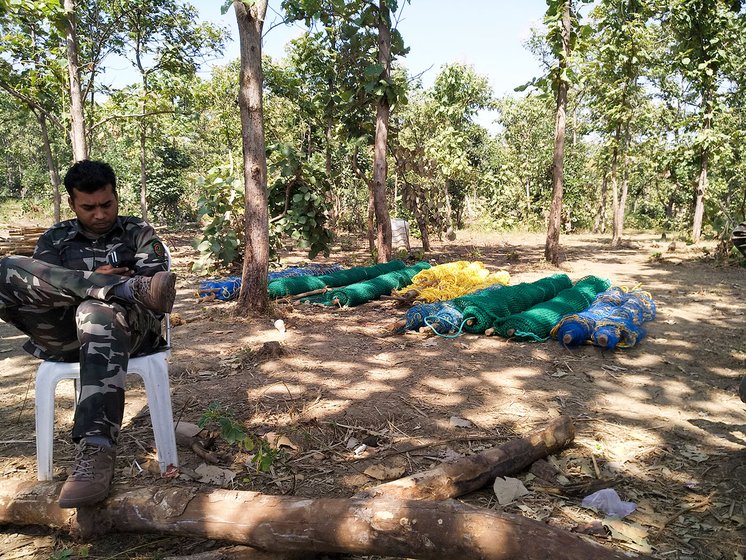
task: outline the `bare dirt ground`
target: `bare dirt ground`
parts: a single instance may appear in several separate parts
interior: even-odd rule
[[[651,551],[654,558],[742,560],[746,552],[746,407],[737,397],[737,385],[746,368],[746,269],[719,265],[709,256],[712,244],[688,247],[679,241],[675,248],[653,235],[635,234],[624,248],[610,251],[607,238],[587,235],[562,236],[565,259],[559,270],[542,262],[544,236],[460,233],[455,243],[437,243],[427,257],[440,263],[476,259],[493,269],[508,269],[514,282],[531,281],[561,270],[575,280],[590,274],[609,278],[614,284],[648,289],[658,306],[657,320],[647,324],[648,336],[633,349],[610,351],[589,347],[567,350],[554,341],[526,344],[493,337],[466,335],[453,339],[417,335],[385,336],[383,326],[405,314],[390,301],[378,301],[347,310],[295,304],[277,305],[269,318],[235,318],[233,303],[199,302],[194,294],[200,280],[187,271],[195,256],[187,235],[165,233],[181,277],[174,319],[171,374],[174,414],[183,421],[196,423],[211,403],[218,402],[254,435],[273,432],[285,435],[296,449],[286,447],[268,473],[259,473],[236,448],[221,442],[215,451],[227,455],[220,466],[237,473],[231,487],[277,494],[345,497],[378,482],[363,472],[376,463],[406,475],[427,469],[450,457],[474,453],[523,433],[562,413],[573,416],[579,431],[574,445],[550,460],[561,472],[556,487],[609,477],[622,498],[637,503],[637,511],[593,539],[610,547]],[[33,377],[37,363],[19,349],[24,337],[0,321],[0,474],[5,478],[35,480]],[[162,535],[112,537],[77,543],[62,533],[42,528],[0,527],[0,555],[4,558],[158,558],[209,551],[227,543]],[[152,436],[142,384],[133,376],[127,395],[128,402],[117,467],[116,485],[191,484],[202,459],[181,448],[182,477],[167,481],[152,473]],[[572,531],[604,516],[579,507],[582,496],[559,493],[525,472],[520,476],[530,493],[507,506],[499,506],[490,487],[462,498],[465,502],[525,515]],[[55,456],[55,479],[63,480],[71,455],[72,387],[58,387]],[[369,265],[362,242],[319,262]],[[276,357],[259,352],[265,342],[279,342],[285,354]],[[351,447],[363,441],[378,445],[357,456]],[[287,254],[282,263],[290,266],[304,259],[300,254]],[[470,421],[470,427],[454,427],[450,421],[453,416]],[[282,317],[288,330],[280,332],[272,323]]]

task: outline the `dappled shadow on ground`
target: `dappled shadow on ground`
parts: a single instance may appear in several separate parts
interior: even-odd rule
[[[746,441],[746,408],[735,393],[746,359],[743,316],[746,309],[744,269],[715,266],[700,248],[677,247],[672,251],[653,236],[640,235],[619,249],[609,250],[608,240],[590,236],[562,237],[564,260],[558,269],[542,263],[543,237],[464,234],[453,244],[436,243],[433,252],[424,257],[440,263],[455,260],[480,260],[493,269],[504,268],[513,274],[512,282],[529,281],[557,272],[566,272],[574,281],[589,274],[610,278],[613,283],[650,291],[659,307],[657,320],[648,324],[648,335],[636,348],[612,352],[589,347],[567,350],[554,341],[539,344],[468,335],[451,340],[417,335],[385,336],[384,326],[405,313],[391,301],[370,303],[353,309],[323,308],[298,304],[279,304],[269,318],[247,319],[232,317],[233,304],[199,303],[191,296],[199,281],[183,273],[176,312],[181,324],[175,327],[172,378],[174,414],[183,420],[196,423],[211,402],[217,401],[254,432],[277,431],[286,434],[298,448],[276,462],[272,474],[260,474],[245,466],[247,455],[233,452],[233,462],[222,465],[238,473],[235,487],[310,497],[348,496],[377,482],[363,472],[377,463],[408,474],[429,468],[453,453],[468,454],[508,439],[563,413],[575,417],[578,431],[575,445],[558,456],[555,462],[570,483],[599,477],[614,478],[620,495],[639,504],[631,519],[642,527],[625,541],[617,534],[605,544],[640,549],[647,541],[658,558],[730,558],[746,552],[746,470],[743,446]],[[128,392],[129,404],[118,483],[171,484],[133,466],[146,464],[150,448],[141,390]],[[598,516],[579,507],[580,498],[549,495],[522,474],[531,494],[504,509],[569,529]],[[15,424],[8,419],[18,415],[32,362],[13,352],[0,380],[3,434],[11,426],[14,439],[33,441],[33,411],[26,411]],[[33,476],[33,443],[4,445],[0,468],[8,476]],[[368,264],[363,243],[345,252],[344,264]],[[255,352],[267,341],[279,341],[286,355],[266,358]],[[499,507],[488,490],[463,498],[479,506]],[[181,451],[186,481],[202,460],[187,451]],[[373,435],[378,445],[356,456],[350,443]],[[192,255],[187,245],[179,245],[173,255],[182,272]],[[284,318],[287,333],[272,327],[276,317]],[[468,420],[471,427],[455,427],[452,416]],[[59,428],[62,438],[71,418],[63,417]],[[291,254],[284,261],[293,265],[303,257]],[[26,463],[26,470],[12,470],[8,465]],[[3,348],[18,343],[3,340]]]

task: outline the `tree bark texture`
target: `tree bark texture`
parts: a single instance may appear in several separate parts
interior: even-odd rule
[[[45,115],[41,112],[35,112],[41,130],[44,150],[53,190],[54,218],[54,222],[57,223],[61,220],[61,210],[60,179],[57,167],[51,147],[46,119]]]
[[[381,499],[316,499],[264,495],[259,493],[230,490],[199,491],[195,489],[172,486],[116,490],[101,506],[76,510],[58,508],[57,499],[62,483],[5,480],[0,483],[0,523],[48,525],[69,530],[86,539],[108,532],[150,532],[229,541],[268,551],[285,552],[301,551],[392,556],[429,559],[534,560],[542,559],[565,560],[591,559],[600,560],[629,560],[629,556],[584,540],[570,533],[527,518],[478,508],[453,501],[428,501]]]
[[[562,11],[562,49],[564,54],[561,58],[559,66],[560,77],[557,93],[557,103],[556,110],[554,148],[552,166],[552,181],[553,185],[545,250],[545,259],[555,265],[559,265],[559,240],[561,228],[561,217],[564,176],[564,156],[568,86],[567,81],[561,78],[562,72],[566,69],[570,52],[571,14],[571,0],[564,0]]]
[[[267,8],[267,0],[258,0],[250,7],[237,0],[233,2],[238,24],[241,62],[239,100],[243,147],[245,194],[245,245],[241,287],[238,303],[238,311],[243,314],[266,312],[269,306],[267,287],[269,252],[268,201],[267,186],[267,170],[263,121],[263,104],[262,91],[263,81],[261,40],[262,30]]]
[[[371,498],[386,497],[400,499],[442,500],[464,495],[479,489],[492,482],[498,476],[512,475],[520,472],[537,460],[561,450],[573,441],[575,432],[572,420],[566,416],[561,416],[551,422],[544,428],[535,431],[523,437],[475,455],[463,458],[453,463],[443,463],[430,470],[376,486],[357,494],[355,498]]]
[[[71,102],[71,139],[74,161],[80,161],[88,158],[88,152],[86,140],[84,113],[84,105],[80,81],[79,58],[78,59],[79,50],[77,36],[76,4],[75,0],[64,0],[64,10],[66,22],[66,41],[69,81],[69,87]]]
[[[389,102],[385,93],[378,102],[376,114],[376,128],[374,146],[373,179],[371,184],[376,220],[376,237],[377,259],[379,263],[385,263],[391,259],[392,249],[392,234],[390,218],[386,199],[387,167],[387,144],[390,110]],[[385,82],[390,80],[391,56],[391,37],[389,8],[385,0],[379,0],[378,37],[378,62],[384,68],[382,78]]]

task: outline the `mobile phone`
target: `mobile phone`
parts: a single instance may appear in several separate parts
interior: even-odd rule
[[[132,264],[131,259],[128,259],[127,256],[116,250],[112,250],[107,254],[106,258],[106,262],[113,267],[116,268],[124,267],[125,268],[132,268]]]

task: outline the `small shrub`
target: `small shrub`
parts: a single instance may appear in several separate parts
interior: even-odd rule
[[[255,465],[257,471],[268,472],[273,464],[280,454],[280,450],[273,450],[267,441],[247,433],[240,424],[235,421],[231,412],[219,403],[215,402],[210,404],[208,408],[197,423],[199,427],[203,428],[213,425],[218,427],[220,437],[230,445],[236,445],[242,451],[253,454],[252,461]]]

